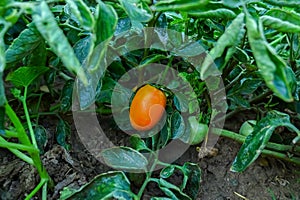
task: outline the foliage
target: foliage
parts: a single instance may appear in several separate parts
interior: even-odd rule
[[[35,166],[41,178],[40,182],[26,198],[30,199],[43,187],[42,198],[46,199],[48,186],[53,187],[53,182],[43,167],[39,155],[43,152],[47,142],[47,130],[38,122],[41,115],[54,115],[59,119],[55,135],[57,143],[68,150],[72,148],[68,142],[68,138],[72,137],[70,127],[64,116],[71,111],[73,98],[78,99],[80,110],[87,110],[95,103],[98,114],[120,114],[121,118],[118,124],[123,131],[134,131],[127,119],[130,103],[133,97],[132,91],[147,83],[146,76],[153,76],[154,83],[149,83],[166,93],[167,100],[164,125],[144,133],[138,132],[130,137],[131,146],[109,148],[101,152],[102,159],[109,166],[117,170],[99,175],[79,190],[65,188],[60,199],[103,199],[107,198],[124,199],[142,199],[145,188],[152,181],[162,192],[165,197],[152,197],[152,199],[196,199],[200,185],[201,171],[197,164],[187,162],[182,165],[169,163],[159,158],[158,150],[162,149],[174,141],[189,145],[206,144],[210,134],[221,135],[241,142],[242,146],[231,167],[232,171],[241,172],[254,162],[261,153],[300,165],[299,150],[300,131],[295,127],[299,124],[300,8],[298,0],[264,0],[260,1],[248,0],[164,0],[160,1],[138,0],[99,0],[95,1],[81,0],[24,1],[2,0],[0,4],[0,147],[7,148],[19,158]],[[238,113],[246,110],[255,113],[255,123],[244,124],[239,134],[226,130],[215,128],[213,122],[217,123]],[[132,191],[130,173],[137,172],[145,176],[137,193]],[[168,180],[177,170],[183,175],[182,184],[176,185]],[[222,97],[217,95],[224,89],[217,88],[223,84],[229,106],[222,104]],[[131,72],[138,77],[136,82],[129,77],[122,77],[127,72]],[[226,107],[228,114],[224,118],[216,108]],[[154,176],[153,170],[158,166],[162,166],[159,176]],[[166,65],[165,69],[157,72],[154,64]],[[45,111],[41,106],[41,100],[49,105]],[[276,133],[277,127],[284,127],[284,133]],[[128,87],[121,85],[118,81],[124,78]],[[23,105],[23,111],[17,110],[18,101]],[[30,102],[35,102],[36,109],[29,109]],[[118,94],[114,94],[114,88],[118,88]],[[153,66],[151,71],[147,70],[149,65]],[[276,134],[280,140],[273,140]],[[49,100],[42,97],[48,94]]]

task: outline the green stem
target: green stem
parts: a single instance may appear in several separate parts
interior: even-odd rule
[[[152,173],[156,166],[158,162],[161,162],[158,159],[157,153],[153,152],[153,154],[151,154],[155,157],[154,160],[152,167],[151,165],[150,171],[146,173],[146,178],[138,193],[137,197],[138,197],[140,200],[146,187],[151,180],[151,177]]]
[[[36,167],[37,170],[39,174],[40,178],[48,181],[50,187],[54,186],[53,185],[53,181],[49,176],[47,172],[42,164],[39,153],[38,148],[35,149],[38,151],[30,152],[29,151],[30,158],[21,152],[15,149],[8,149],[18,157],[28,163]],[[20,120],[14,111],[8,103],[6,103],[5,106],[6,113],[9,118],[18,132],[18,138],[20,142],[24,145],[30,146],[32,145]],[[24,110],[26,110],[25,107]]]
[[[65,80],[68,81],[69,80],[73,80],[73,78],[64,73],[60,71],[58,74]]]
[[[60,24],[60,26],[65,27],[76,30],[80,32],[84,31],[83,30],[70,24],[66,22],[67,23]]]
[[[277,158],[283,160],[299,165],[300,165],[300,158],[294,157],[289,157],[285,154],[276,152],[270,150],[264,149],[262,152],[262,154],[267,155],[271,157]]]
[[[35,109],[35,112],[38,113],[39,111],[40,106],[43,94],[42,92],[39,96],[38,102]],[[39,121],[39,115],[37,115],[36,120],[36,124],[40,124],[38,123]]]
[[[146,178],[143,184],[140,189],[138,194],[137,195],[138,199],[142,199],[141,198],[146,187],[150,181],[151,177],[151,174],[153,173],[147,173]]]
[[[274,151],[266,149],[263,149],[262,154],[290,162],[295,164],[300,165],[300,158],[294,157],[289,157],[285,154],[279,152],[275,152],[278,151],[286,151],[293,150],[293,149],[293,147],[288,145],[282,145],[274,143],[268,142],[266,145],[267,148],[271,149],[276,150],[277,151]],[[240,135],[236,133],[230,131],[219,129],[213,129],[213,133],[218,135],[230,138],[241,143],[243,143],[245,140],[245,136]],[[296,147],[294,150],[300,151],[300,147]]]
[[[26,155],[20,151],[15,149],[8,148],[9,152],[10,151],[16,156],[25,162],[29,164],[34,166],[34,162],[33,159]]]
[[[234,132],[222,129],[220,129],[214,128],[213,130],[212,128],[212,133],[225,137],[232,139],[240,143],[242,143],[244,142],[246,137],[242,135],[238,134]],[[290,151],[294,150],[295,151],[300,152],[300,147],[294,147],[290,145],[285,145],[269,142],[266,144],[266,148],[267,148],[278,151]]]
[[[42,178],[38,185],[32,190],[30,194],[26,196],[25,200],[30,200],[41,188],[41,187],[49,180],[45,179]]]
[[[46,181],[43,186],[42,191],[42,200],[47,200],[47,192],[48,182]]]
[[[18,133],[13,131],[5,130],[5,134],[4,137],[13,138],[17,138],[18,137]]]
[[[0,138],[0,147],[5,148],[17,149],[20,150],[30,152],[39,152],[38,150],[31,146],[23,145],[21,144],[8,142],[1,137]]]
[[[244,71],[240,72],[242,73],[238,73],[240,74],[234,78],[228,85],[226,85],[225,89],[226,91],[230,89],[236,82],[240,81],[243,77],[242,76],[244,73]]]
[[[287,37],[285,33],[284,35],[276,39],[270,43],[271,46],[275,46],[280,43],[281,43],[282,39],[285,39],[283,38]]]
[[[38,146],[35,138],[34,131],[32,127],[32,125],[29,114],[27,105],[26,100],[27,96],[28,88],[29,87],[25,86],[24,91],[24,96],[22,100],[23,105],[26,119],[28,126],[31,139],[33,145],[37,150],[38,148]]]
[[[32,158],[29,157],[20,151],[15,149],[8,148],[9,152],[10,151],[16,156],[25,162],[31,165],[34,165],[34,160],[33,162]]]
[[[256,97],[250,100],[249,103],[252,104],[260,103],[261,101],[265,100],[265,98],[272,94],[272,91],[269,90]]]
[[[22,144],[27,145],[31,145],[31,143],[29,139],[21,122],[17,116],[16,114],[8,103],[6,103],[5,106],[6,113],[9,118],[13,124],[16,129],[16,130],[18,134],[18,138]]]

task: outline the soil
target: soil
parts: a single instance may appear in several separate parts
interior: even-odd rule
[[[230,172],[230,167],[241,145],[227,138],[220,138],[215,147],[218,151],[216,155],[199,160],[196,146],[192,146],[175,162],[182,164],[185,162],[193,162],[198,163],[202,171],[202,177],[200,190],[197,199],[210,200],[223,200],[256,199],[263,200],[276,199],[281,200],[300,199],[300,192],[299,188],[300,178],[300,167],[272,158],[261,157],[254,163],[244,173],[236,173]],[[55,183],[55,187],[48,195],[48,199],[58,199],[60,195],[60,191],[66,186],[77,189],[91,180],[98,174],[112,170],[100,162],[87,151],[81,142],[73,124],[72,129],[72,134],[69,142],[73,148],[68,152],[56,143],[54,138],[55,128],[57,120],[47,117],[41,119],[41,123],[49,131],[48,142],[42,158],[45,167]],[[23,199],[38,183],[39,179],[35,169],[12,155],[8,150],[0,149],[0,199],[7,200]],[[116,145],[126,143],[123,132],[115,131],[112,127],[111,119],[104,119],[102,124],[112,137],[113,141],[118,141]],[[238,115],[234,119],[227,122],[225,128],[236,131],[243,119]],[[144,195],[143,199],[150,199],[150,197],[161,193],[155,186],[149,185]],[[179,173],[173,180],[180,183],[182,177]],[[42,197],[38,196],[33,199],[39,199]]]

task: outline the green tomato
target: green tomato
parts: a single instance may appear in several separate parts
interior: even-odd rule
[[[256,124],[257,123],[256,120],[248,120],[244,122],[240,128],[239,133],[240,134],[244,136],[247,136],[253,132],[254,127]]]
[[[206,136],[208,132],[208,125],[204,124],[198,122],[195,116],[191,116],[193,117],[189,117],[188,122],[189,120],[190,128],[190,133],[189,144],[194,145],[198,144],[203,141]]]

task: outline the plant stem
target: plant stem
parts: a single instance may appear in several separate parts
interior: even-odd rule
[[[25,200],[30,200],[40,189],[47,181],[47,180],[42,178],[37,186],[32,190],[30,194],[26,196]]]
[[[152,173],[156,166],[159,161],[158,158],[157,153],[153,152],[153,154],[152,154],[155,158],[154,157],[154,161],[151,167],[149,172],[146,172],[146,178],[137,195],[140,200],[142,196],[145,189],[147,185],[151,180],[151,177]]]
[[[18,138],[22,144],[27,145],[31,145],[31,143],[24,129],[22,124],[16,114],[8,103],[6,103],[5,106],[6,113],[9,118],[13,124],[16,129],[16,130],[18,134]]]
[[[268,142],[265,147],[273,150],[264,149],[262,152],[262,154],[274,157],[280,159],[300,165],[300,158],[294,157],[289,157],[285,154],[277,152],[276,151],[287,151],[294,150],[298,152],[300,152],[300,147],[295,147],[288,145],[283,145],[275,143]],[[242,135],[240,135],[234,132],[226,130],[214,128],[213,130],[212,128],[212,133],[215,134],[232,139],[240,143],[242,143],[244,142],[246,137]],[[275,151],[271,151],[274,150],[276,150]]]
[[[270,156],[276,158],[290,162],[294,163],[295,164],[300,165],[300,158],[294,157],[288,157],[286,154],[280,153],[273,151],[265,149],[262,152],[262,154]]]
[[[151,177],[151,174],[153,173],[149,172],[146,174],[146,178],[137,195],[139,200],[140,198],[141,200],[141,198],[146,187],[150,181]]]
[[[42,200],[47,200],[47,190],[48,182],[46,181],[43,186],[42,191]]]
[[[15,149],[10,148],[6,148],[10,151],[16,156],[25,162],[29,164],[34,165],[34,163],[32,159],[20,151]]]
[[[54,186],[53,185],[53,181],[49,176],[47,172],[42,164],[39,153],[38,148],[36,148],[37,151],[32,152],[28,152],[31,158],[30,158],[21,152],[15,149],[8,149],[18,157],[28,163],[34,166],[37,170],[41,179],[49,181],[48,182],[50,187]],[[20,142],[24,145],[31,146],[33,146],[30,141],[22,124],[20,120],[14,111],[8,103],[6,103],[5,106],[6,113],[9,118],[15,127],[18,133],[18,138]]]
[[[162,73],[162,76],[159,77],[158,84],[161,84],[162,81],[166,79],[165,78],[171,65],[172,65],[172,62],[174,58],[174,56],[171,56],[165,69]]]
[[[7,148],[17,149],[20,150],[30,152],[39,152],[38,150],[31,146],[24,145],[15,143],[8,142],[1,137],[0,138],[0,147]]]
[[[5,134],[4,137],[13,138],[11,137],[16,138],[18,137],[18,133],[13,131],[5,130]]]
[[[258,96],[250,100],[249,103],[252,104],[258,103],[262,101],[268,96],[272,94],[272,91],[270,90],[266,92],[261,94],[261,95]]]
[[[240,143],[242,143],[245,141],[246,137],[242,135],[238,134],[234,132],[222,129],[213,128],[212,131],[213,133],[218,135],[232,139]],[[268,142],[266,145],[267,148],[278,151],[290,151],[294,150],[295,151],[300,152],[300,147],[294,147],[290,145],[284,145],[271,142]]]
[[[27,105],[26,100],[28,90],[28,86],[25,86],[24,91],[24,96],[22,100],[23,105],[26,118],[26,119],[28,126],[31,138],[32,143],[35,148],[38,149],[37,143],[35,138],[34,131],[32,127],[32,125],[29,114]]]

